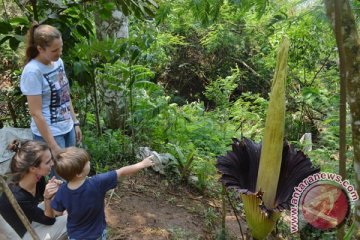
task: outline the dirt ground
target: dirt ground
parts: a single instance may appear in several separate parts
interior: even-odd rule
[[[108,227],[108,239],[113,240],[157,240],[180,239],[216,239],[216,234],[221,228],[221,201],[200,195],[195,193],[183,186],[179,187],[170,186],[165,178],[154,173],[148,172],[143,172],[123,181],[114,191],[110,192],[106,199],[106,215]],[[226,239],[242,239],[239,226],[231,208],[227,210],[226,219],[226,225],[230,236]],[[246,229],[246,225],[242,225],[242,230]]]

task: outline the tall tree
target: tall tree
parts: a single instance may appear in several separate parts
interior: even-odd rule
[[[101,83],[103,95],[102,97],[104,102],[105,119],[105,123],[108,128],[114,129],[123,128],[126,118],[127,106],[126,99],[123,92],[112,90],[107,86],[108,84],[106,80]],[[96,34],[98,39],[101,40],[108,38],[129,38],[128,21],[128,17],[123,14],[119,9],[115,8],[116,9],[111,10],[111,15],[103,17],[98,11],[95,14]]]
[[[352,143],[354,151],[354,159],[355,179],[358,195],[360,191],[360,41],[357,30],[355,19],[348,0],[339,0],[335,1],[331,0],[326,0],[325,3],[327,14],[333,28],[336,39],[338,49],[340,58],[340,64],[341,70],[345,72],[344,76],[346,81],[347,95],[347,101],[349,105],[351,114],[352,139]],[[360,203],[358,200],[355,205],[355,215],[356,237],[360,237]]]
[[[129,38],[129,30],[128,15],[132,13],[138,18],[150,18],[154,16],[154,12],[150,8],[156,8],[157,4],[151,0],[128,1],[115,1],[112,3],[106,1],[100,5],[96,3],[99,7],[95,13],[96,35],[99,40],[103,40],[107,38],[114,39]],[[105,116],[105,123],[107,127],[113,129],[124,128],[127,117],[128,109],[128,105],[125,97],[124,92],[110,89],[108,86],[108,82],[106,80],[101,82],[103,93]],[[127,59],[123,59],[123,61],[127,61]],[[120,78],[119,81],[123,81]]]
[[[340,48],[341,44],[343,46],[341,35],[342,27],[341,28],[342,12],[340,9],[340,2],[336,0],[335,5],[335,27],[334,25],[335,36],[338,43],[338,50],[340,62],[339,66],[340,76],[340,94],[339,117],[339,126],[340,124],[339,133],[339,173],[344,180],[346,177],[346,77],[345,60],[344,47]],[[337,237],[339,240],[344,238],[344,228],[343,226],[338,229],[338,233]]]

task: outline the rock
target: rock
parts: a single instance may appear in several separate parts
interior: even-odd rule
[[[171,154],[167,153],[157,153],[156,151],[152,151],[149,147],[140,147],[139,150],[137,157],[141,159],[142,159],[148,156],[153,155],[153,158],[152,158],[155,163],[155,165],[151,168],[155,171],[160,173],[161,174],[165,175],[165,170],[166,166],[172,162],[176,161],[176,160]]]
[[[17,128],[7,127],[5,128],[0,129],[0,175],[4,175],[5,173],[9,172],[9,167],[10,161],[14,153],[8,150],[7,151],[7,147],[13,140],[17,139],[22,140],[33,139],[33,136],[30,128]]]

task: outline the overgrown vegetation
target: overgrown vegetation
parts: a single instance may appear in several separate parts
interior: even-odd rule
[[[281,37],[288,35],[290,42],[286,99],[285,134],[288,141],[300,148],[299,138],[306,132],[312,133],[313,150],[307,153],[315,165],[320,165],[323,171],[338,172],[339,120],[339,79],[335,41],[321,1],[261,1],[182,0],[136,1],[129,5],[104,1],[64,2],[58,5],[52,1],[30,1],[36,4],[23,8],[20,1],[11,2],[2,0],[0,14],[0,87],[0,126],[28,127],[30,118],[25,103],[18,86],[22,63],[24,36],[32,19],[58,27],[63,34],[64,46],[63,57],[71,86],[75,108],[80,118],[84,137],[83,146],[91,153],[93,172],[102,172],[117,166],[134,162],[138,148],[146,146],[160,153],[171,153],[176,160],[168,168],[168,177],[175,183],[191,184],[204,194],[219,194],[215,164],[216,157],[228,151],[231,138],[245,137],[258,141],[262,140],[271,82],[276,60],[275,52]],[[116,8],[128,14],[129,37],[120,39],[110,37],[100,40],[97,35],[94,15],[98,14],[101,19],[111,20],[111,14]],[[348,126],[347,170],[351,182],[354,177],[353,157],[350,145],[350,126]],[[209,225],[213,224],[214,212],[208,211]],[[173,229],[179,237],[185,236],[181,229]],[[105,109],[113,103],[119,107],[115,109]]]

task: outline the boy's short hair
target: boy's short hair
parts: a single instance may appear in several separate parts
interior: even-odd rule
[[[56,172],[59,176],[67,181],[71,181],[76,175],[81,173],[83,170],[85,165],[89,160],[90,162],[90,155],[84,149],[75,147],[69,147],[60,151],[57,155],[55,159],[55,170]]]

